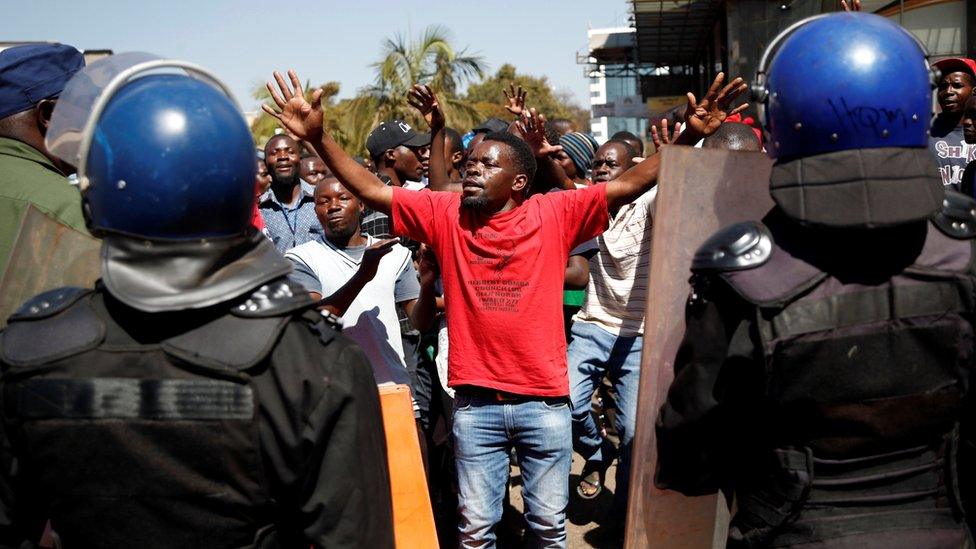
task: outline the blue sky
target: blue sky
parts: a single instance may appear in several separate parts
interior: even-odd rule
[[[369,64],[379,59],[381,40],[398,32],[416,34],[429,24],[442,24],[452,31],[455,45],[484,56],[492,72],[505,62],[514,63],[520,72],[548,76],[556,89],[570,90],[582,106],[588,105],[588,89],[582,66],[576,64],[575,53],[585,48],[587,27],[627,26],[626,0],[509,1],[481,2],[430,0],[425,2],[380,0],[313,1],[309,0],[271,2],[214,0],[129,1],[113,0],[30,0],[5,11],[0,21],[0,40],[56,40],[84,49],[111,49],[115,51],[144,51],[195,62],[212,70],[229,84],[245,111],[255,109],[257,104],[249,95],[256,82],[268,79],[272,70],[292,67],[315,84],[336,79],[343,85],[340,97],[349,97],[373,79]]]

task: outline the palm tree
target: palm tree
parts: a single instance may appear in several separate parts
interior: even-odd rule
[[[423,122],[406,101],[407,92],[414,83],[427,84],[434,89],[443,105],[449,125],[471,126],[481,118],[473,105],[460,99],[456,91],[468,81],[485,76],[486,64],[481,56],[467,54],[466,48],[458,51],[452,46],[450,32],[444,27],[435,25],[426,28],[416,40],[409,42],[401,33],[382,43],[382,59],[371,66],[376,70],[376,83],[361,90],[359,95],[350,104],[349,114],[351,118],[348,138],[351,146],[361,148],[369,131],[384,119],[400,118],[423,128]]]

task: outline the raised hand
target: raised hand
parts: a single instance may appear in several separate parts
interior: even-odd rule
[[[353,301],[362,290],[376,275],[380,261],[392,248],[399,241],[399,237],[376,242],[365,249],[358,271],[350,279],[331,295],[324,297],[317,302],[318,307],[338,316],[344,315]]]
[[[435,131],[440,128],[443,128],[446,122],[444,112],[436,96],[429,86],[414,84],[409,91],[407,100],[410,105],[418,110],[430,128]]]
[[[530,147],[536,157],[543,157],[561,151],[562,147],[558,145],[553,145],[548,142],[545,132],[545,116],[537,112],[533,107],[528,110],[522,112],[522,119],[518,121],[516,125],[518,130],[522,133],[524,139]]]
[[[718,129],[728,116],[741,112],[748,107],[748,102],[731,109],[731,103],[748,88],[741,78],[736,78],[723,87],[725,76],[721,71],[715,78],[712,84],[701,101],[697,101],[694,94],[690,92],[686,95],[688,99],[685,115],[685,125],[682,133],[693,139],[700,139],[711,135]]]
[[[420,281],[422,285],[434,284],[439,276],[439,267],[437,263],[436,257],[432,249],[425,244],[421,244],[418,257],[417,268]]]
[[[503,93],[505,96],[508,103],[505,107],[508,111],[517,117],[521,116],[525,109],[525,99],[528,92],[523,90],[522,86],[518,85],[517,91],[515,83],[510,83],[509,89],[507,90],[503,88]]]
[[[857,12],[861,11],[861,0],[852,0],[850,6],[846,0],[841,0],[841,4],[845,12],[850,12],[852,11]]]
[[[311,102],[305,99],[300,81],[295,71],[289,69],[288,74],[291,81],[290,87],[282,75],[277,71],[273,73],[278,89],[270,81],[266,84],[273,100],[280,112],[266,104],[262,104],[262,109],[271,116],[277,119],[286,131],[303,141],[317,141],[321,138],[323,123],[323,113],[321,105],[322,89],[316,89],[311,96]]]
[[[673,126],[673,130],[669,132],[669,124],[667,119],[662,119],[660,122],[660,131],[657,124],[652,124],[650,127],[652,142],[656,150],[675,141],[681,132],[681,124],[677,123]]]
[[[363,254],[358,274],[368,280],[372,280],[375,276],[378,268],[379,262],[385,255],[391,251],[393,246],[400,242],[398,237],[379,241],[367,247]]]

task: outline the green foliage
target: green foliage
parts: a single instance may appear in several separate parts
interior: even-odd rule
[[[420,130],[426,130],[426,124],[406,100],[408,90],[415,83],[431,85],[443,107],[448,125],[463,132],[489,117],[510,119],[501,90],[511,82],[521,83],[529,92],[527,103],[550,118],[569,118],[580,128],[588,128],[589,113],[575,104],[568,95],[553,91],[546,77],[535,77],[517,73],[514,66],[505,63],[493,76],[486,76],[486,64],[481,56],[468,54],[466,49],[459,50],[452,44],[449,30],[440,26],[430,26],[412,41],[400,34],[381,43],[381,59],[372,65],[375,71],[374,83],[359,90],[355,98],[336,101],[341,86],[336,82],[324,83],[323,106],[326,128],[346,151],[353,155],[365,155],[365,140],[369,132],[382,121],[399,117]],[[276,132],[278,121],[263,113],[252,123],[252,135],[260,147]],[[263,83],[253,91],[253,97],[265,103],[270,103],[270,95]],[[303,90],[309,98],[313,89],[307,81]],[[457,92],[469,83],[466,93]],[[481,80],[477,83],[470,83],[476,78]]]
[[[475,77],[483,77],[485,65],[482,57],[467,54],[465,49],[457,51],[451,43],[449,30],[440,26],[431,26],[424,30],[418,38],[410,42],[402,35],[383,41],[381,60],[372,65],[376,73],[375,83],[365,88],[350,102],[348,113],[352,118],[350,138],[351,145],[359,148],[370,130],[384,120],[399,118],[418,128],[424,128],[425,124],[419,115],[406,101],[407,92],[413,84],[428,84],[437,93],[445,112],[448,125],[470,126],[477,123],[480,115],[477,110],[456,96],[456,89]]]
[[[504,106],[506,101],[502,90],[507,90],[511,83],[522,86],[527,92],[526,105],[536,109],[549,119],[564,118],[572,120],[578,129],[587,130],[589,126],[589,112],[578,106],[569,94],[554,91],[546,76],[539,77],[518,73],[512,64],[503,64],[495,74],[468,88],[465,99],[476,105],[486,118],[492,116],[504,119],[512,118]]]

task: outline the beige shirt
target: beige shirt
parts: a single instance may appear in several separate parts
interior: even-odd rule
[[[651,216],[657,193],[656,185],[631,203],[624,206],[611,218],[609,228],[597,238],[599,250],[589,261],[589,279],[584,302],[580,310],[574,317],[575,321],[592,323],[614,334],[625,336],[643,335],[650,263],[652,224]]]

